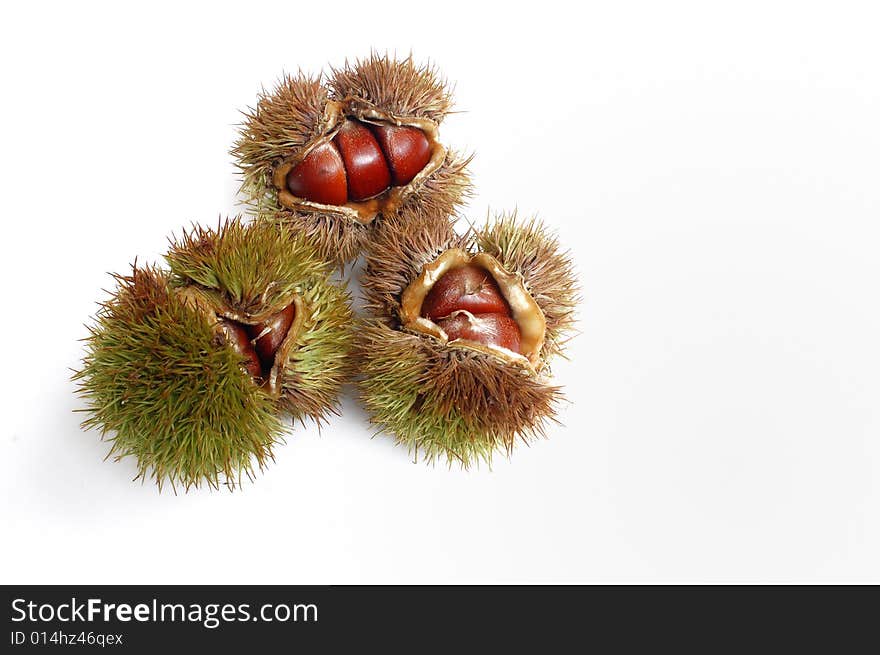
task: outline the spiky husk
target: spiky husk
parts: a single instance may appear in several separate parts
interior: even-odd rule
[[[473,155],[463,155],[455,151],[448,151],[443,164],[426,179],[423,185],[414,190],[397,211],[395,215],[407,219],[415,217],[424,218],[433,218],[440,221],[455,220],[457,210],[465,200],[472,195],[473,186],[466,169],[472,159]]]
[[[320,256],[341,268],[365,250],[370,242],[389,229],[404,229],[407,223],[422,225],[428,220],[438,221],[441,230],[455,222],[455,210],[471,192],[471,184],[465,168],[471,159],[450,151],[443,165],[426,180],[423,186],[410,195],[396,213],[389,217],[379,216],[371,223],[366,225],[331,214],[272,209],[273,203],[262,204],[263,210],[256,215],[256,220],[264,220],[302,234],[317,250]],[[385,228],[388,223],[394,228]]]
[[[373,54],[368,58],[334,71],[327,87],[322,85],[320,76],[310,77],[301,73],[295,76],[284,76],[270,93],[262,92],[256,107],[243,112],[245,119],[232,153],[242,174],[241,192],[254,214],[304,232],[317,247],[320,254],[340,267],[357,257],[386,216],[379,215],[368,225],[363,225],[341,214],[295,211],[281,206],[272,178],[274,169],[283,159],[295,155],[332,127],[326,124],[325,110],[328,99],[341,100],[353,98],[400,117],[429,119],[439,124],[451,108],[451,93],[432,65],[417,66],[410,57],[399,62],[388,55]],[[466,168],[472,158],[450,150],[439,168],[408,196],[394,214],[403,218],[422,215],[451,216],[470,194],[472,187]]]
[[[256,106],[243,112],[245,119],[232,152],[242,173],[241,191],[250,201],[259,202],[271,187],[272,171],[279,160],[298,151],[323,133],[327,127],[324,123],[324,110],[328,97],[328,90],[321,82],[321,76],[311,77],[301,72],[294,76],[284,74],[271,93],[262,90]]]
[[[442,455],[465,466],[489,458],[496,449],[509,452],[517,440],[528,441],[543,434],[546,423],[554,419],[554,408],[562,393],[546,379],[546,358],[558,353],[572,324],[578,289],[570,260],[544,226],[534,219],[518,225],[515,214],[503,214],[460,237],[448,223],[426,215],[401,222],[389,221],[378,231],[367,252],[362,284],[368,309],[376,316],[358,329],[361,366],[360,393],[373,421],[411,451],[432,460]],[[482,353],[446,346],[432,337],[402,332],[399,316],[401,294],[421,272],[423,267],[449,248],[489,252],[509,271],[519,273],[547,319],[547,338],[537,372],[530,373]]]
[[[416,65],[411,55],[403,60],[397,60],[386,54],[372,53],[369,57],[344,66],[340,69],[334,69],[328,83],[332,91],[334,99],[341,100],[351,97],[356,97],[397,116],[410,116],[429,119],[437,123],[441,122],[452,106],[452,96],[447,84],[432,65]]]
[[[494,219],[488,219],[483,226],[474,230],[474,244],[477,250],[488,253],[497,259],[507,270],[519,272],[522,276],[526,288],[538,304],[545,316],[547,333],[542,352],[544,360],[561,353],[573,327],[576,307],[579,300],[579,288],[570,255],[561,248],[557,238],[541,221],[533,217],[520,223],[515,212],[498,214]]]
[[[280,211],[267,211],[257,215],[256,220],[263,220],[303,235],[315,248],[321,258],[342,268],[344,264],[356,258],[370,238],[373,226],[363,224],[334,215],[314,212],[298,212],[284,209]]]
[[[173,243],[166,258],[173,274],[172,283],[178,286],[197,285],[203,292],[213,296],[218,305],[252,315],[278,312],[288,304],[294,292],[301,298],[307,314],[283,368],[282,391],[279,401],[281,407],[298,421],[308,417],[320,422],[337,411],[339,391],[352,372],[351,353],[353,346],[353,316],[347,291],[329,280],[330,264],[318,252],[303,232],[267,221],[259,221],[246,225],[239,219],[223,221],[215,231],[195,226],[192,231]]]
[[[365,253],[365,265],[361,280],[366,309],[375,316],[396,325],[402,292],[420,273],[423,266],[431,262],[447,249],[456,247],[466,249],[469,244],[469,238],[456,235],[453,222],[442,215],[431,215],[427,213],[414,213],[408,216],[391,218],[378,225]]]
[[[138,478],[152,477],[160,488],[166,483],[186,489],[205,483],[211,487],[239,485],[243,476],[252,477],[255,466],[262,469],[272,457],[272,447],[280,438],[282,427],[270,397],[261,391],[241,372],[241,357],[218,338],[210,321],[171,289],[167,273],[154,268],[134,268],[129,276],[114,276],[119,286],[109,301],[103,303],[90,330],[82,369],[75,374],[80,393],[87,399],[90,416],[82,425],[86,428],[97,428],[113,444],[108,455],[118,459],[132,454],[137,460]]]
[[[372,422],[382,431],[387,431],[417,459],[421,456],[429,462],[442,457],[466,467],[481,461],[490,463],[494,452],[502,450],[509,454],[518,439],[527,442],[544,435],[545,423],[553,418],[555,404],[561,396],[558,388],[513,366],[505,365],[481,353],[446,347],[424,336],[405,333],[375,319],[363,323],[359,331],[359,350],[362,378],[359,384],[360,394]]]

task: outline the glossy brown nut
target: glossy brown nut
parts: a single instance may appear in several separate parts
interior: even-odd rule
[[[289,172],[286,179],[287,187],[293,195],[315,202],[331,205],[344,205],[347,201],[347,183],[346,172],[342,158],[336,147],[331,143],[326,143],[314,149],[296,166]]]
[[[450,317],[441,320],[437,323],[446,333],[450,340],[457,339],[465,339],[487,345],[496,345],[520,354],[520,340],[521,334],[517,323],[508,315],[501,313],[494,313],[471,315],[464,313],[458,313]]]
[[[255,379],[259,379],[262,375],[262,368],[260,360],[245,328],[239,324],[229,320],[223,319],[221,324],[228,343],[243,358],[242,367]]]
[[[254,347],[264,369],[268,371],[274,363],[275,354],[280,347],[287,335],[295,316],[295,304],[291,304],[265,322],[255,325],[248,325],[246,329],[250,339],[254,340]],[[262,334],[267,328],[268,331]]]
[[[427,165],[431,157],[430,144],[425,134],[417,128],[406,126],[384,125],[375,125],[371,124],[370,127],[383,151],[391,170],[393,186],[403,186],[407,184]]]
[[[349,199],[356,201],[362,201],[380,194],[391,185],[391,175],[380,146],[368,128],[357,122],[347,119],[333,140],[341,154],[347,173]]]
[[[509,307],[493,277],[485,269],[469,264],[448,271],[436,282],[426,296],[421,309],[421,315],[434,321],[447,316],[457,310],[464,310],[474,314],[495,313],[510,314]]]

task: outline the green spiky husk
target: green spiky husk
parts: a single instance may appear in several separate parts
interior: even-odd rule
[[[350,305],[350,297],[346,289],[331,284],[315,284],[303,287],[303,299],[309,313],[292,352],[284,367],[283,388],[280,401],[286,412],[300,421],[307,417],[319,423],[325,422],[330,414],[338,414],[340,388],[351,379],[354,367],[354,337],[353,332],[355,321]]]
[[[509,454],[517,440],[528,442],[544,434],[545,424],[554,417],[554,406],[561,396],[559,389],[536,377],[480,353],[446,347],[426,336],[404,333],[378,320],[364,321],[358,332],[362,377],[359,383],[360,395],[373,423],[382,431],[387,431],[417,459],[421,457],[429,462],[445,458],[449,463],[458,462],[464,467],[481,462],[491,463],[493,453],[500,450]]]
[[[87,399],[90,416],[82,425],[86,428],[97,428],[113,444],[108,455],[118,459],[132,454],[137,460],[138,478],[152,477],[160,488],[166,483],[186,489],[205,483],[211,487],[239,485],[243,476],[252,477],[255,466],[262,469],[272,457],[272,447],[280,438],[282,427],[270,397],[261,391],[242,372],[240,355],[219,340],[210,322],[170,288],[168,274],[155,268],[134,268],[130,276],[115,276],[119,287],[109,301],[102,304],[88,338],[82,369],[75,374],[80,393]]]
[[[447,84],[431,64],[418,66],[410,56],[402,60],[395,60],[387,54],[372,53],[369,57],[351,64],[347,63],[340,69],[334,69],[328,82],[334,99],[341,100],[351,97],[358,98],[397,116],[409,116],[429,119],[439,124],[450,110],[452,105],[452,96]]]
[[[427,216],[403,222],[389,221],[369,245],[362,281],[367,308],[376,316],[357,332],[362,363],[359,391],[373,421],[411,451],[432,460],[441,455],[465,465],[488,459],[495,450],[510,451],[517,440],[528,441],[543,434],[546,423],[553,420],[561,392],[546,379],[546,359],[558,353],[571,326],[578,291],[571,261],[541,223],[533,219],[519,225],[514,214],[503,214],[460,237],[449,223]],[[423,267],[449,248],[489,252],[510,271],[521,274],[525,285],[546,316],[547,336],[535,374],[485,354],[448,346],[429,336],[402,332],[399,317],[401,294],[421,272]]]
[[[196,285],[202,292],[214,297],[216,304],[252,315],[277,312],[289,304],[294,293],[301,298],[306,312],[305,319],[283,368],[282,391],[279,401],[280,407],[298,421],[308,417],[320,422],[337,411],[339,392],[352,373],[351,353],[353,346],[353,317],[347,291],[329,280],[331,265],[319,253],[303,232],[262,220],[247,225],[237,219],[224,221],[215,231],[197,227],[172,244],[166,258],[173,274],[172,283],[178,286]]]

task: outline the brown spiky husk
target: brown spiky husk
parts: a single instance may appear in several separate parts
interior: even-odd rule
[[[366,309],[377,317],[393,323],[397,320],[401,295],[406,288],[421,272],[423,266],[433,261],[444,251],[450,248],[468,248],[468,237],[461,237],[455,232],[451,218],[446,215],[435,215],[419,212],[408,215],[389,218],[376,227],[365,254],[365,265],[361,280]]]
[[[422,186],[416,189],[407,198],[395,214],[405,219],[413,217],[426,217],[438,220],[454,220],[456,212],[463,202],[472,195],[473,186],[466,169],[474,155],[466,155],[450,150],[441,166],[425,180]]]
[[[493,452],[501,450],[509,454],[518,439],[525,442],[544,436],[546,423],[554,418],[554,407],[561,396],[559,389],[515,367],[505,365],[480,353],[444,347],[431,339],[397,330],[378,320],[364,321],[359,331],[359,346],[363,377],[359,385],[362,399],[370,415],[370,420],[381,430],[388,431],[417,458],[421,456],[429,462],[445,457],[449,463],[458,462],[465,467],[480,461],[491,462]]]
[[[244,112],[245,119],[232,152],[242,173],[241,193],[257,215],[302,231],[313,241],[321,255],[340,266],[354,259],[372,236],[372,232],[387,216],[378,215],[370,225],[364,226],[341,214],[290,210],[280,206],[272,178],[274,168],[284,159],[294,156],[333,127],[326,124],[325,110],[331,94],[336,101],[352,98],[399,117],[428,119],[439,123],[451,107],[451,92],[431,65],[417,66],[410,57],[399,62],[388,55],[373,54],[369,58],[335,71],[327,86],[322,85],[320,76],[312,77],[300,73],[295,76],[284,75],[271,93],[262,92],[256,107]],[[426,178],[393,213],[397,216],[409,217],[427,214],[439,216],[453,214],[471,192],[471,183],[466,168],[472,158],[449,150],[440,167]]]
[[[261,90],[256,107],[243,111],[245,121],[240,127],[239,137],[231,151],[243,176],[241,191],[250,201],[259,201],[271,187],[271,177],[274,167],[280,160],[297,152],[323,133],[327,127],[324,123],[324,111],[328,97],[328,90],[321,82],[321,75],[313,77],[300,72],[294,76],[284,74],[271,93]]]
[[[561,345],[572,328],[579,296],[578,285],[570,255],[562,249],[556,236],[536,217],[520,222],[515,211],[488,218],[483,227],[474,227],[461,237],[452,227],[453,222],[427,213],[388,220],[376,230],[366,254],[362,281],[367,307],[376,317],[397,317],[401,293],[421,272],[423,266],[433,261],[444,251],[451,248],[459,248],[473,252],[484,252],[493,256],[509,271],[522,275],[525,286],[544,313],[547,327],[547,338],[544,350],[545,358],[559,353]]]
[[[493,219],[488,219],[482,227],[474,230],[474,244],[478,250],[493,255],[508,271],[515,271],[521,274],[526,288],[538,304],[545,316],[547,333],[542,353],[544,360],[561,353],[574,325],[576,307],[579,301],[579,287],[570,254],[561,248],[558,239],[541,221],[534,217],[519,222],[515,211],[499,214]]]
[[[377,230],[368,248],[362,281],[367,309],[376,316],[359,330],[359,350],[362,363],[360,392],[373,422],[394,434],[397,441],[430,460],[441,455],[466,466],[474,461],[489,459],[495,450],[510,451],[517,439],[526,441],[543,434],[545,424],[554,418],[554,407],[563,395],[546,379],[546,358],[558,353],[572,324],[577,287],[570,259],[544,225],[534,219],[518,225],[515,214],[502,214],[482,228],[458,236],[450,222],[426,215],[386,223]],[[402,332],[399,317],[401,295],[426,266],[449,248],[488,252],[509,271],[521,274],[526,285],[546,316],[548,332],[537,373],[531,373],[486,354],[447,346],[429,336]]]
[[[337,215],[286,210],[272,211],[256,215],[256,220],[264,220],[302,234],[313,244],[319,254],[324,260],[332,262],[341,268],[346,263],[357,257],[369,239],[373,229],[373,225],[364,225]]]
[[[335,99],[340,100],[350,97],[356,97],[397,116],[409,116],[429,119],[437,123],[441,122],[452,106],[452,96],[447,84],[431,64],[417,66],[411,55],[403,60],[397,60],[386,54],[374,53],[365,59],[356,61],[352,64],[347,63],[340,69],[334,69],[328,83]]]
[[[410,223],[424,225],[426,221],[437,221],[441,230],[455,220],[455,210],[471,192],[471,184],[465,168],[471,159],[450,151],[443,165],[428,178],[422,186],[409,196],[396,213],[388,217],[379,215],[369,226],[332,214],[283,210],[266,210],[257,214],[256,219],[269,221],[305,235],[323,258],[341,267],[357,257],[378,235],[391,229],[408,229],[403,227]]]

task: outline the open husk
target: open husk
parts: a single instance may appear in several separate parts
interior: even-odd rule
[[[134,267],[130,276],[115,276],[117,288],[102,306],[90,330],[82,369],[74,374],[90,414],[83,426],[97,428],[112,444],[110,455],[117,459],[130,455],[137,459],[138,477],[154,479],[160,487],[236,486],[272,461],[274,445],[282,439],[284,413],[302,422],[309,417],[320,423],[337,410],[340,388],[352,374],[353,322],[347,291],[329,280],[330,266],[301,235],[261,222],[246,226],[239,219],[221,223],[215,230],[196,227],[172,244],[167,256],[170,271],[152,267]],[[293,314],[267,368],[258,378],[248,371],[241,345],[230,339],[224,324],[261,325],[292,305]]]
[[[448,149],[440,142],[439,125],[451,108],[451,97],[446,84],[432,67],[416,65],[412,59],[396,60],[386,55],[375,55],[333,71],[324,86],[320,76],[285,75],[270,93],[263,92],[256,106],[246,112],[238,140],[232,152],[242,173],[242,192],[261,217],[308,232],[322,255],[341,265],[357,256],[371,237],[376,222],[391,216],[405,217],[429,214],[436,217],[450,217],[470,191],[470,182],[466,170],[470,157],[462,156]],[[286,174],[316,148],[332,140],[347,117],[370,123],[418,127],[428,138],[431,156],[427,165],[407,185],[390,188],[377,197],[358,202],[350,201],[342,205],[327,205],[296,196],[286,187]]]
[[[509,453],[518,440],[526,442],[545,434],[546,423],[553,420],[561,392],[550,380],[548,364],[551,357],[558,354],[572,326],[577,290],[571,262],[542,224],[534,220],[521,223],[512,214],[499,216],[463,236],[431,219],[388,225],[378,232],[368,251],[362,280],[368,309],[375,315],[358,329],[359,352],[362,362],[358,386],[372,421],[416,455],[431,461],[439,457],[465,465],[488,460],[497,449]],[[450,341],[436,324],[421,316],[420,308],[428,291],[445,272],[469,263],[489,271],[500,288],[523,335],[520,354],[458,339]]]

